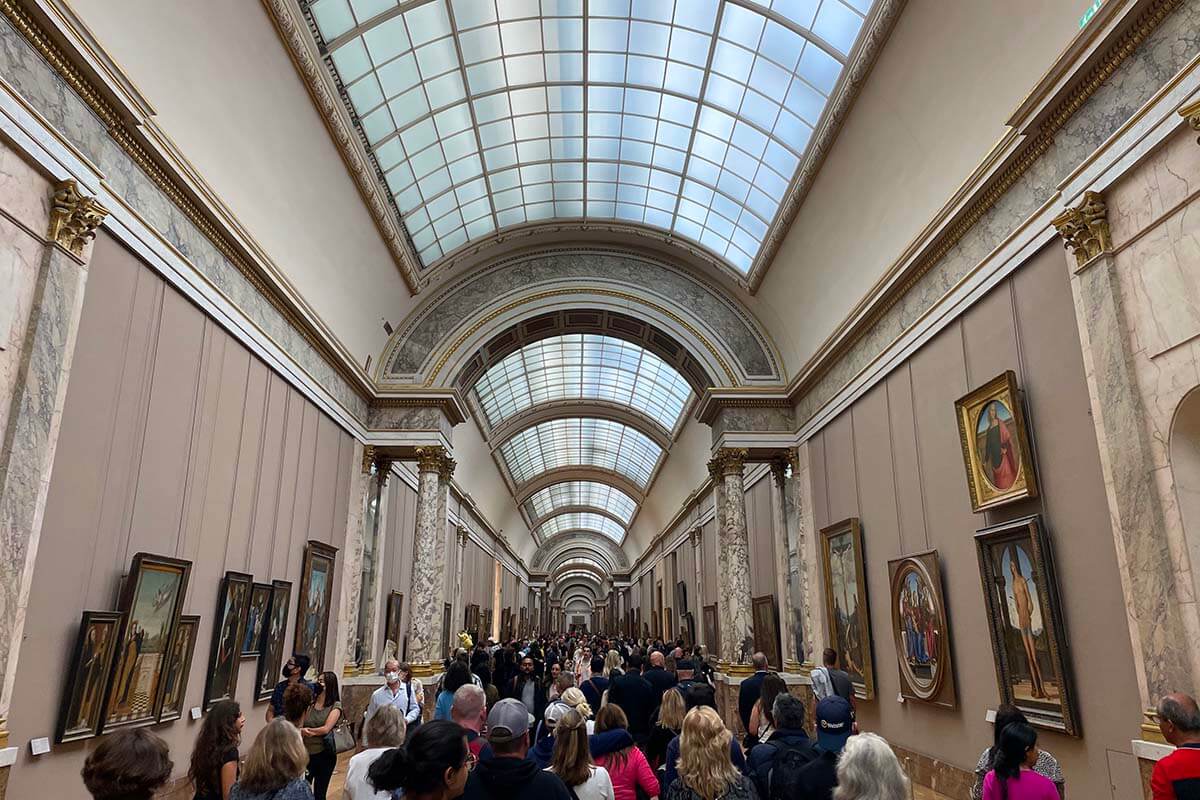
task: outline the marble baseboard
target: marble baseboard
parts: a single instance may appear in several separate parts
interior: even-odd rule
[[[968,798],[974,782],[974,774],[930,756],[893,745],[893,749],[913,785],[926,787],[939,794],[955,798]]]

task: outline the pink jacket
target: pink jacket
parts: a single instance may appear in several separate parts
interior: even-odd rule
[[[609,773],[614,789],[615,800],[636,800],[636,787],[640,787],[648,797],[657,797],[660,793],[658,780],[641,750],[635,746],[628,750],[628,756],[621,767],[614,766],[614,754],[600,756],[595,759],[595,765],[604,767]]]

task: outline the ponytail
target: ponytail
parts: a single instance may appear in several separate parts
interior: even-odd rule
[[[1007,797],[1007,781],[1017,777],[1029,751],[1037,744],[1037,731],[1025,722],[1014,722],[1002,728],[998,747],[994,748],[993,767],[999,787],[1002,800]]]
[[[463,728],[456,723],[445,720],[438,720],[420,726],[405,747],[386,750],[368,768],[368,781],[375,790],[387,792],[402,789],[406,795],[434,793],[444,785],[444,776],[447,769],[460,769],[465,762],[468,752]]]

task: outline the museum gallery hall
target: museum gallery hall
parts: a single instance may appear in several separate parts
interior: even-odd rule
[[[361,743],[363,713],[393,659],[423,685],[427,720],[456,647],[558,640],[682,650],[711,668],[718,714],[740,743],[739,695],[759,653],[806,708],[809,737],[827,649],[850,680],[857,730],[884,737],[920,800],[966,800],[987,769],[997,710],[1016,708],[1057,762],[1072,798],[1150,799],[1150,773],[1171,753],[1159,699],[1200,686],[1200,0],[0,0],[0,719],[0,799],[90,798],[80,772],[107,740],[146,730],[168,747],[173,765],[155,798],[193,798],[188,763],[212,708],[235,700],[245,718],[241,759],[267,724],[290,663],[338,679],[347,733]]]

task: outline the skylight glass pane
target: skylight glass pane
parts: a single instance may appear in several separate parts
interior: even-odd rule
[[[397,7],[398,0],[315,0],[308,9],[375,158],[426,266],[468,242],[505,227],[554,218],[620,219],[655,227],[698,243],[740,273],[750,270],[795,176],[874,0],[590,0],[562,0],[430,0]],[[423,220],[440,218],[423,206],[480,178],[489,197],[486,214],[433,228]],[[673,179],[673,186],[594,174],[592,166],[648,166]],[[524,168],[536,165],[553,167],[552,176],[533,189]],[[709,191],[707,198],[680,202],[679,191],[690,182]],[[434,160],[425,125],[433,116],[437,156]],[[518,182],[501,187],[500,174],[513,169]],[[575,177],[560,177],[560,168],[575,169]]]
[[[535,532],[543,537],[548,538],[560,533],[577,530],[598,532],[618,543],[622,542],[625,532],[625,528],[608,517],[590,512],[571,512],[552,517],[537,528]]]
[[[663,452],[657,444],[640,431],[615,421],[591,418],[566,418],[547,421],[520,431],[502,444],[499,451],[509,473],[519,486],[548,471],[565,467],[594,467],[619,473],[641,488],[646,488]]]
[[[593,481],[567,481],[543,488],[529,498],[526,502],[527,509],[536,522],[553,514],[556,510],[569,507],[588,506],[601,509],[620,518],[627,526],[631,521],[636,508],[636,503],[629,495],[610,485]]]

